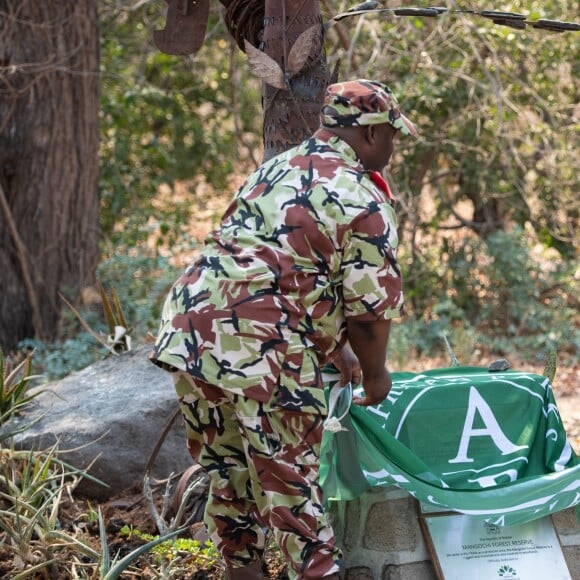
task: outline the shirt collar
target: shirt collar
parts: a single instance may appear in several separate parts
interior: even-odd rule
[[[353,148],[345,141],[331,131],[323,127],[321,127],[315,132],[313,136],[316,140],[325,142],[338,152],[348,165],[360,171],[365,171]]]
[[[313,138],[326,143],[339,153],[347,165],[357,170],[367,174],[376,187],[384,194],[388,202],[394,205],[396,201],[387,183],[378,171],[367,170],[363,167],[354,150],[348,143],[326,128],[321,127],[314,133]]]

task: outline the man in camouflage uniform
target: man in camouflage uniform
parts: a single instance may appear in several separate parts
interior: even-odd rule
[[[321,128],[308,140],[257,168],[237,193],[217,229],[209,235],[203,254],[177,281],[166,300],[160,332],[151,359],[174,374],[175,385],[186,424],[190,454],[211,476],[205,519],[210,537],[222,555],[230,579],[262,578],[260,564],[265,542],[264,528],[271,529],[288,562],[290,579],[338,578],[340,553],[324,511],[318,477],[320,443],[327,411],[320,368],[331,361],[342,373],[342,382],[362,383],[366,395],[353,402],[362,405],[378,404],[388,393],[392,382],[385,365],[391,318],[399,316],[403,301],[400,272],[396,259],[396,218],[390,193],[380,174],[392,154],[395,134],[417,134],[413,124],[401,114],[396,99],[386,85],[362,79],[329,86],[321,114]]]

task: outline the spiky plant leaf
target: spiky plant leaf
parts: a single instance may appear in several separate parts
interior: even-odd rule
[[[111,288],[111,292],[114,306],[117,317],[117,324],[126,328],[128,333],[130,331],[129,326],[123,312],[119,298],[115,288]]]
[[[557,367],[557,351],[553,348],[548,354],[545,365],[545,367],[543,372],[543,376],[547,377],[552,385],[553,385],[556,373]]]
[[[101,282],[97,280],[97,285],[100,293],[102,304],[103,311],[106,323],[110,333],[114,333],[114,328],[116,325],[116,321],[111,302]]]

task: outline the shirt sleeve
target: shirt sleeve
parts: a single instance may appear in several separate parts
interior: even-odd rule
[[[368,204],[367,209],[356,217],[351,224],[350,234],[343,248],[342,267],[342,278],[344,313],[346,317],[364,321],[384,320],[400,316],[403,304],[402,279],[400,269],[396,259],[397,237],[395,212],[389,203],[372,201]]]

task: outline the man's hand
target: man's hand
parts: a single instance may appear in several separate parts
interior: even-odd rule
[[[369,379],[363,376],[363,381],[364,397],[353,397],[353,403],[360,406],[367,406],[376,405],[382,402],[387,396],[392,386],[392,381],[388,371],[385,367],[384,373],[380,376]]]
[[[347,342],[332,362],[335,367],[341,372],[340,386],[345,386],[350,382],[353,386],[360,385],[362,376],[360,362]]]
[[[362,384],[366,396],[352,398],[355,404],[363,406],[376,405],[383,401],[390,391],[392,384],[391,378],[386,366],[386,355],[391,325],[391,320],[380,320],[372,322],[359,322],[348,318],[347,323],[348,339],[353,351],[360,362],[362,370]]]

